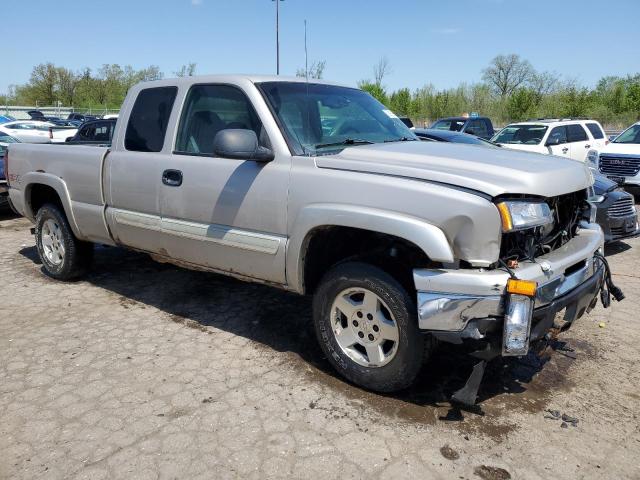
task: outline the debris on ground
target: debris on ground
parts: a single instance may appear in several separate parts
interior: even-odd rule
[[[606,324],[605,322],[600,322],[599,325],[600,328],[605,328]]]
[[[484,480],[507,480],[511,479],[510,473],[506,470],[502,468],[490,466],[482,465],[474,468],[474,474],[478,476]]]
[[[576,417],[573,417],[565,413],[562,413],[558,410],[547,409],[546,411],[548,414],[544,416],[544,418],[553,420],[557,420],[561,419],[562,421],[561,428],[568,428],[569,424],[576,428],[579,421]]]
[[[458,452],[452,448],[447,444],[440,448],[440,452],[442,456],[449,460],[456,460],[460,458],[460,456]]]

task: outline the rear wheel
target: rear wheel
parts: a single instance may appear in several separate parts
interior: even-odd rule
[[[70,280],[80,276],[86,272],[91,260],[93,245],[79,240],[75,237],[64,214],[57,205],[46,204],[39,209],[36,218],[36,246],[45,271],[49,276],[61,280]]]
[[[336,370],[355,384],[374,391],[389,392],[405,388],[413,382],[422,365],[424,352],[424,339],[418,330],[415,304],[404,288],[392,277],[381,269],[365,263],[350,262],[335,266],[325,275],[314,298],[314,320],[317,337],[325,354]]]

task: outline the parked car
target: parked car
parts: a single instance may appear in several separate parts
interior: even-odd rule
[[[589,164],[598,171],[637,194],[640,188],[640,122],[631,125],[606,146],[599,148],[595,148],[589,151],[587,156]]]
[[[605,242],[609,243],[627,238],[638,236],[640,233],[640,229],[634,196],[623,189],[615,182],[610,180],[602,174],[594,174],[595,181],[593,186],[595,197],[591,199],[596,207],[596,221],[601,227],[605,236]]]
[[[414,134],[418,136],[422,140],[426,140],[457,143],[470,144],[484,146],[489,146],[498,148],[498,146],[489,141],[471,134],[448,130],[432,129],[415,129]]]
[[[433,129],[454,131],[471,134],[485,139],[489,139],[495,134],[492,122],[488,117],[476,116],[462,117],[449,117],[440,119],[433,123],[430,128]]]
[[[592,175],[585,164],[542,155],[437,142],[421,142],[399,119],[368,94],[357,89],[278,76],[246,76],[231,75],[168,79],[138,84],[128,91],[110,148],[101,147],[10,145],[8,174],[11,201],[20,213],[35,223],[35,241],[44,272],[54,278],[69,281],[87,270],[92,243],[119,245],[143,251],[164,262],[213,271],[313,296],[313,320],[319,342],[328,360],[338,372],[356,384],[375,391],[394,391],[412,384],[436,339],[469,346],[483,355],[472,375],[473,384],[489,358],[527,354],[530,343],[544,338],[555,325],[556,314],[564,310],[563,331],[597,302],[603,281],[611,281],[601,249],[604,239],[600,227],[589,222],[592,211],[587,201]],[[456,400],[473,403],[476,397],[472,386],[457,393]],[[335,128],[327,135],[321,127],[323,116],[336,119]],[[620,291],[609,288],[616,298],[623,299]]]
[[[94,120],[98,118],[97,117],[92,115],[87,115],[73,112],[68,115],[67,120],[75,122],[79,122],[78,125],[90,120]]]
[[[57,126],[49,122],[45,122],[29,120],[17,121],[0,124],[0,133],[3,132],[16,138],[25,143],[56,143],[63,142],[68,138],[73,136],[78,130],[74,127],[65,127]]]
[[[106,120],[94,120],[86,122],[81,126],[73,137],[67,138],[66,142],[70,144],[101,145],[110,145],[112,140],[113,135],[117,119],[108,119]]]
[[[0,124],[6,123],[8,122],[15,121],[15,118],[11,116],[7,115],[0,115]]]
[[[4,133],[18,139],[22,142],[33,143],[50,143],[49,128],[53,125],[47,122],[27,120],[16,120],[18,121],[8,122],[0,125],[0,133]]]
[[[640,233],[635,205],[634,197],[628,193],[624,192],[618,185],[599,173],[595,173],[593,187],[595,195],[590,199],[596,208],[596,222],[602,227],[605,237],[605,243],[608,243],[635,236]],[[416,129],[413,133],[425,140],[460,143],[497,148],[495,144],[480,138],[463,133],[431,129]]]
[[[560,156],[584,162],[590,148],[602,148],[609,143],[602,127],[597,121],[580,119],[539,119],[525,122],[513,123],[500,130],[491,140],[495,143],[508,148]]]
[[[0,209],[4,208],[8,203],[8,188],[4,168],[4,161],[5,153],[7,149],[6,146],[0,143]]]

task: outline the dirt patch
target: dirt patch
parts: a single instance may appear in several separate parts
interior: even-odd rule
[[[478,476],[484,480],[507,480],[511,479],[511,475],[507,470],[497,467],[482,465],[475,468],[473,473]]]

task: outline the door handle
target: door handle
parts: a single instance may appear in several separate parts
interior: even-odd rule
[[[568,149],[568,147],[564,147],[563,149],[562,147],[562,152],[565,153],[567,153]]]
[[[591,145],[590,144],[586,144],[585,147],[586,149],[591,148]]]
[[[181,171],[173,169],[168,169],[163,172],[162,177],[162,183],[168,186],[172,186],[177,187],[181,185],[183,180],[183,175]]]

